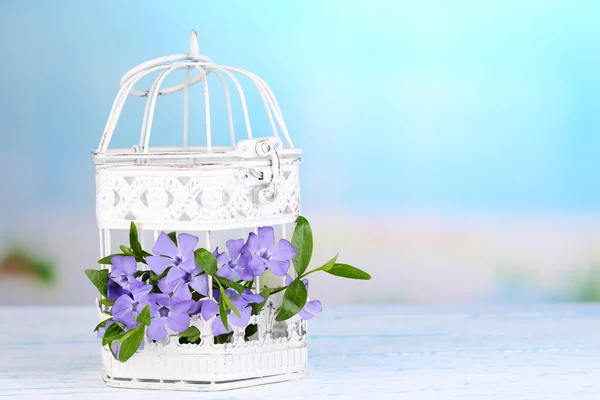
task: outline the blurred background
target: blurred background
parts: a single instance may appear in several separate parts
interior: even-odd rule
[[[94,169],[90,152],[96,148],[122,75],[130,68],[150,58],[188,51],[188,30],[197,29],[202,52],[218,63],[243,67],[263,77],[275,92],[296,145],[304,149],[302,169],[302,213],[311,221],[317,242],[314,260],[324,262],[340,251],[340,259],[373,273],[372,282],[338,282],[327,276],[313,276],[310,296],[331,303],[514,303],[600,300],[600,40],[600,3],[595,1],[400,1],[242,1],[220,2],[182,1],[12,1],[0,1],[0,304],[92,304],[95,291],[82,270],[96,267],[99,249],[94,210]],[[181,128],[181,102],[167,100],[158,106],[152,144],[179,144]],[[114,146],[129,147],[137,142],[144,105],[141,100],[128,105],[114,138]],[[256,132],[270,132],[258,97],[249,97]],[[198,102],[198,113],[191,112],[191,135],[202,141],[202,104]],[[225,118],[220,118],[223,139],[227,137]]]

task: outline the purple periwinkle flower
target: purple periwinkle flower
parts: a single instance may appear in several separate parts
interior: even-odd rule
[[[218,290],[214,290],[214,300],[208,299],[201,300],[201,312],[202,318],[207,321],[214,316],[211,328],[214,336],[225,334],[232,331],[232,326],[241,327],[245,327],[249,324],[252,308],[248,305],[252,302],[256,304],[265,300],[260,294],[253,294],[247,288],[241,296],[234,289],[226,289],[225,294],[230,298],[232,303],[239,311],[241,317],[237,317],[231,309],[228,310],[227,320],[229,329],[226,329],[220,317],[218,304],[221,294]]]
[[[114,301],[118,299],[121,295],[130,293],[128,290],[124,289],[114,281],[111,278],[107,283],[107,297],[109,301]]]
[[[110,326],[110,325],[114,324],[114,322],[113,320],[109,320],[103,327],[99,327],[97,331],[98,337],[103,339],[106,331]]]
[[[183,271],[192,272],[196,267],[194,251],[199,239],[195,236],[184,233],[178,234],[178,239],[179,249],[166,233],[161,232],[156,241],[152,251],[154,255],[146,257],[146,261],[154,273],[160,275],[169,267],[173,267],[174,273],[179,274]]]
[[[154,273],[161,275],[168,268],[170,268],[166,276],[159,281],[158,286],[163,293],[174,293],[174,296],[182,300],[187,300],[191,299],[190,285],[194,290],[206,296],[208,292],[208,280],[206,275],[200,275],[201,269],[196,265],[194,251],[196,245],[199,239],[195,236],[184,233],[178,235],[179,249],[175,244],[163,231],[157,239],[152,251],[156,255],[147,257],[146,261]]]
[[[303,309],[298,312],[298,314],[302,319],[307,320],[311,319],[316,314],[322,312],[322,303],[318,300],[313,300],[311,301],[307,301],[304,306]],[[286,286],[288,286],[292,283],[293,279],[290,275],[286,274],[285,279]],[[302,280],[302,281],[308,291],[309,282],[307,278]]]
[[[181,300],[176,298],[172,298],[165,294],[154,294],[150,296],[153,303],[152,318],[150,326],[147,329],[147,337],[153,340],[160,341],[166,338],[168,334],[167,327],[171,330],[178,333],[182,332],[189,328],[190,324],[190,318],[187,313],[190,307],[190,302]]]
[[[130,285],[132,281],[135,281],[134,273],[136,272],[136,268],[137,262],[133,256],[115,256],[111,258],[111,262],[112,266],[109,275],[110,280],[111,280],[119,286],[127,291],[130,291]],[[113,294],[117,291],[113,290]]]
[[[274,274],[280,276],[285,276],[290,266],[290,262],[296,255],[296,251],[290,242],[285,239],[280,239],[276,246],[273,227],[259,227],[257,234],[251,231],[244,249],[252,253],[252,257],[248,263],[253,270],[255,276],[259,276],[263,274],[266,266]]]
[[[127,330],[139,325],[137,318],[139,314],[144,308],[145,306],[150,305],[152,310],[152,304],[148,301],[148,296],[153,286],[144,284],[136,280],[131,286],[131,294],[123,294],[116,300],[111,310],[115,321],[123,323]]]
[[[219,253],[218,248],[214,250],[213,254],[216,258],[217,262],[220,267],[215,274],[233,281],[239,279],[249,281],[254,278],[254,270],[247,264],[251,258],[251,254],[247,252],[243,252],[244,246],[244,239],[238,239],[236,240],[227,240],[226,245],[228,252]]]

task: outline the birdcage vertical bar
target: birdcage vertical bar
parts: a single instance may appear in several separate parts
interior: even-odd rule
[[[111,254],[111,244],[110,229],[106,228],[100,228],[99,230],[100,244],[100,258],[103,258]],[[105,264],[104,266],[103,264],[102,268],[106,268]]]
[[[287,225],[288,224],[284,223],[282,225],[282,239],[286,239],[287,241]],[[292,275],[293,274],[295,269],[294,268],[291,262],[290,263],[290,267],[288,271],[288,274]],[[286,279],[285,274],[282,278],[281,276],[281,284],[282,286],[286,286]]]
[[[213,298],[213,293],[212,289],[213,285],[213,278],[209,274],[208,279],[208,298],[212,300]],[[211,251],[211,231],[209,230],[205,232],[206,238],[206,250]]]
[[[184,100],[183,101],[183,149],[187,151],[188,145],[188,86],[190,67],[187,67],[185,70],[184,82],[183,93]]]
[[[260,285],[260,276],[256,276],[254,280],[255,284],[255,293],[260,293],[261,290]],[[258,234],[258,228],[254,228],[254,233],[257,234]]]

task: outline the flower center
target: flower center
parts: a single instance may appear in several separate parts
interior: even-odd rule
[[[270,259],[271,255],[271,252],[267,249],[261,249],[259,254],[262,259],[266,260]]]
[[[137,309],[139,302],[136,301],[132,303],[132,310],[133,312],[137,312]]]
[[[228,259],[227,265],[229,268],[234,269],[238,266],[237,265],[236,261],[230,259],[229,261]]]
[[[166,318],[169,316],[170,310],[165,306],[163,306],[158,309],[158,310],[160,317],[165,318]]]
[[[176,267],[180,266],[183,260],[182,259],[180,256],[176,256],[173,262],[173,265]]]
[[[191,282],[193,277],[191,273],[186,273],[183,278],[183,280],[185,283],[189,283]]]

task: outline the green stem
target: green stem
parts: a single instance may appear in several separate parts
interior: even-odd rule
[[[280,292],[286,289],[287,289],[288,286],[284,286],[279,288],[278,288],[269,293],[269,295],[272,295]]]
[[[313,273],[321,270],[321,268],[316,268],[318,269],[315,269],[305,273],[296,279],[302,279],[309,275]]]

